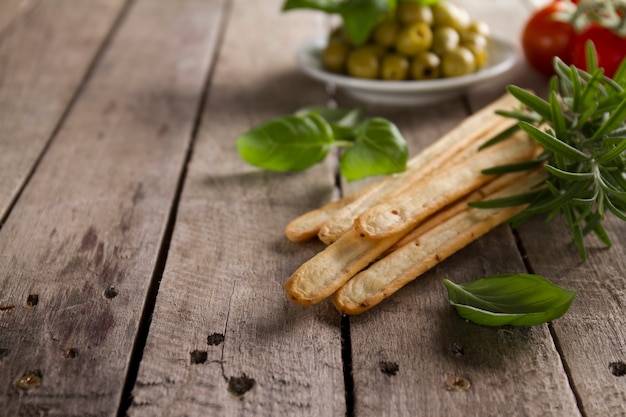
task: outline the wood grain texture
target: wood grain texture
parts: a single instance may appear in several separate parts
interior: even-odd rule
[[[33,9],[41,0],[4,0],[0,2],[0,37],[2,36],[2,32],[15,21],[19,19]]]
[[[325,87],[308,79],[296,69],[294,55],[298,46],[321,31],[324,24],[318,13],[302,12],[280,13],[281,0],[259,2],[235,1],[209,92],[208,101],[181,200],[170,250],[129,414],[133,416],[167,415],[172,416],[339,416],[345,414],[339,316],[329,304],[308,309],[291,304],[284,295],[282,284],[298,265],[322,247],[318,242],[295,244],[286,239],[282,231],[291,218],[329,201],[333,193],[332,164],[325,163],[305,172],[291,174],[269,173],[247,165],[237,154],[234,146],[236,137],[252,126],[267,119],[291,113],[299,108],[325,102]]]
[[[547,225],[542,222],[540,217],[520,228],[520,236],[527,253],[528,260],[534,272],[551,280],[558,285],[577,290],[578,294],[568,313],[553,324],[553,330],[571,377],[573,386],[578,394],[586,417],[625,416],[626,390],[626,381],[623,375],[626,362],[626,320],[624,316],[626,305],[626,223],[609,215],[606,228],[613,241],[613,248],[606,248],[592,236],[585,240],[590,254],[586,261],[582,262],[572,242],[566,225],[559,219]]]
[[[98,0],[86,2],[73,2],[65,0],[51,0],[43,2],[28,1],[1,3],[0,17],[13,5],[13,13],[18,15],[4,31],[0,28],[0,221],[7,215],[7,211],[24,185],[55,129],[124,4],[124,0]]]
[[[608,223],[615,247],[606,250],[590,237],[590,259],[582,264],[560,220],[544,226],[537,218],[514,233],[503,225],[458,253],[365,314],[342,320],[329,302],[306,308],[291,304],[283,293],[282,283],[301,264],[324,247],[320,242],[291,243],[282,232],[292,218],[367,184],[368,180],[335,186],[336,157],[299,174],[271,173],[249,166],[238,157],[233,143],[238,135],[259,122],[329,100],[325,87],[298,72],[293,54],[301,43],[328,30],[328,19],[311,11],[280,12],[281,0],[131,0],[127,9],[123,0],[0,0],[0,223],[0,351],[0,416],[117,416],[125,379],[134,377],[130,364],[143,310],[153,301],[164,248],[169,250],[128,416],[158,416],[389,416],[519,416],[592,417],[625,415],[626,335],[624,331],[626,226],[610,216]],[[523,271],[526,266],[557,283],[580,291],[569,313],[551,324],[527,329],[480,327],[462,320],[448,304],[442,278],[461,283],[492,274]],[[365,105],[367,115],[387,117],[399,126],[414,154],[501,93],[511,82],[541,91],[546,80],[531,71],[521,57],[513,71],[471,90],[462,98],[418,109]],[[476,17],[485,18],[497,34],[516,42],[528,13],[548,0],[459,0]],[[123,16],[58,131],[57,126],[117,16]],[[341,323],[350,325],[351,357],[347,357],[352,379],[344,386]],[[361,105],[339,93],[333,100],[346,107]],[[171,241],[167,230],[175,207],[176,221]],[[208,91],[204,107],[200,96]]]
[[[86,87],[0,232],[0,372],[2,383],[0,390],[0,415],[116,416],[134,341],[189,145],[206,74],[209,69],[222,11],[222,2],[197,1],[141,0],[134,3]]]

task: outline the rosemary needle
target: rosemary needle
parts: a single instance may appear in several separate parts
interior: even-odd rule
[[[606,246],[611,246],[611,241],[602,224],[607,212],[612,212],[617,218],[626,221],[626,59],[621,65],[612,79],[604,76],[602,69],[592,67],[588,72],[573,66],[569,66],[556,57],[554,63],[556,74],[551,81],[547,101],[517,86],[510,86],[506,89],[524,106],[520,111],[500,112],[503,116],[518,119],[517,129],[522,129],[545,149],[537,158],[536,163],[544,164],[549,176],[544,185],[533,192],[505,199],[471,204],[476,207],[501,207],[524,203],[529,204],[525,210],[511,220],[514,227],[535,214],[547,214],[547,221],[558,215],[563,215],[572,234],[572,238],[582,259],[586,259],[584,237],[590,233],[595,233]],[[503,172],[520,170],[520,165],[493,167],[491,171]],[[592,44],[587,44],[587,53],[596,56]],[[494,137],[494,143],[503,139]]]

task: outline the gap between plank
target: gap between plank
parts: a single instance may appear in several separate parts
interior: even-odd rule
[[[582,399],[576,387],[571,374],[571,369],[567,363],[562,347],[561,343],[555,330],[553,325],[550,321],[547,325],[556,350],[558,354],[570,388],[573,394],[578,408],[582,417],[586,417],[587,413],[585,412]],[[528,273],[535,274],[534,269],[529,259],[528,254],[521,238],[517,230],[511,227],[511,229],[515,239],[516,246]]]
[[[582,417],[586,417],[588,415],[585,411],[582,399],[578,391],[575,386],[575,384],[571,375],[571,369],[568,364],[565,358],[561,343],[556,332],[552,323],[548,323],[548,328],[556,349],[559,355],[560,359],[567,378],[568,384],[575,398],[576,403]]]
[[[204,80],[193,124],[190,141],[176,188],[175,193],[167,220],[161,246],[159,250],[152,278],[149,285],[139,323],[129,362],[128,368],[118,409],[117,417],[125,417],[132,403],[132,391],[136,383],[151,324],[152,316],[155,308],[157,296],[165,268],[175,225],[180,201],[187,173],[187,169],[192,156],[195,142],[200,129],[205,108],[210,89],[210,84],[221,49],[226,28],[232,12],[232,0],[224,0],[222,13],[223,17],[220,22],[220,26],[217,31],[216,43],[207,73]],[[136,0],[128,0],[132,3]]]
[[[343,367],[346,408],[346,417],[355,417],[354,402],[354,382],[352,370],[352,346],[350,328],[350,318],[348,315],[342,314],[341,319],[341,352]]]

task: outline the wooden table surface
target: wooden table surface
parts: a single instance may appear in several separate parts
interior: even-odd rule
[[[292,243],[282,235],[287,221],[361,185],[336,184],[332,157],[304,173],[268,173],[244,164],[234,149],[235,137],[259,122],[333,99],[343,106],[360,105],[340,93],[336,95],[298,71],[293,54],[302,43],[325,32],[328,22],[320,13],[307,11],[280,13],[281,0],[0,0],[0,416],[577,416],[626,416],[626,319],[626,225],[609,216],[607,225],[615,245],[608,250],[589,238],[590,258],[582,263],[561,220],[544,225],[538,218],[514,232],[505,224],[461,251],[371,311],[357,317],[341,317],[329,302],[306,308],[288,302],[281,285],[300,264],[324,247],[320,242]],[[530,271],[580,291],[569,313],[552,323],[531,328],[485,328],[463,321],[449,305],[441,279],[465,282],[492,274]],[[398,125],[414,154],[503,93],[508,83],[545,91],[546,79],[531,71],[521,57],[513,70],[452,100],[422,108],[365,107],[367,114],[387,117]],[[525,20],[542,1],[518,0],[462,1],[474,17],[485,19],[495,33],[517,43]],[[456,391],[445,388],[450,377],[470,381],[469,389]]]

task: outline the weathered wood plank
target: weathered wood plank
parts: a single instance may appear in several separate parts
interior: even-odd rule
[[[547,326],[525,329],[492,329],[473,325],[459,318],[447,302],[446,292],[441,282],[445,277],[456,282],[464,282],[499,273],[525,271],[513,236],[507,226],[502,226],[452,257],[371,311],[351,319],[351,329],[355,408],[355,415],[360,417],[404,415],[427,416],[503,415],[528,416],[562,415],[575,416],[580,414],[557,350],[554,345]],[[487,21],[495,33],[515,41],[522,19],[530,10],[519,2],[495,1],[486,3],[465,1],[460,3],[464,4],[473,16]],[[504,85],[527,75],[522,60],[514,70],[485,85],[471,90],[468,94],[469,105],[476,110],[504,93]],[[448,116],[447,123],[461,120],[467,113],[458,112]],[[400,122],[401,131],[412,130]]]
[[[16,1],[2,2],[1,16],[8,18],[9,6],[21,8],[22,15],[14,19],[12,25],[3,32],[0,25],[0,145],[0,221],[7,215],[7,211],[23,186],[54,131],[112,25],[124,5],[124,0],[99,0],[87,2],[75,2],[64,0],[51,0],[40,3],[35,1]]]
[[[180,0],[139,0],[134,3],[94,73],[0,232],[0,374],[3,382],[0,389],[0,415],[116,416],[142,311],[151,284],[158,255],[187,154],[206,75],[210,67],[224,5],[218,1]]]
[[[2,32],[13,22],[22,15],[30,11],[38,4],[40,0],[3,0],[0,4],[0,36],[2,36]]]
[[[345,408],[340,342],[339,317],[329,305],[306,309],[290,304],[283,293],[282,283],[298,265],[320,248],[318,243],[299,245],[287,242],[282,229],[293,217],[331,199],[333,187],[332,165],[323,164],[303,173],[291,174],[266,173],[246,165],[238,156],[234,147],[235,138],[253,125],[266,119],[290,113],[301,107],[324,103],[325,88],[297,72],[294,56],[297,47],[320,31],[323,21],[317,13],[303,12],[280,13],[281,0],[259,2],[235,1],[211,86],[208,102],[182,196],[170,250],[129,414],[133,416],[151,416],[157,414],[197,416],[213,415],[228,416],[344,416]],[[241,384],[254,379],[254,385]]]
[[[626,223],[609,215],[607,229],[613,240],[613,246],[609,250],[592,237],[585,240],[589,248],[589,258],[583,263],[571,241],[567,226],[559,219],[547,225],[538,219],[520,228],[519,232],[531,266],[534,272],[551,280],[557,284],[578,291],[576,299],[566,315],[552,324],[554,334],[571,377],[572,384],[577,393],[586,417],[625,416],[626,390],[626,381],[624,377],[626,366],[626,321],[624,314],[626,303]]]

